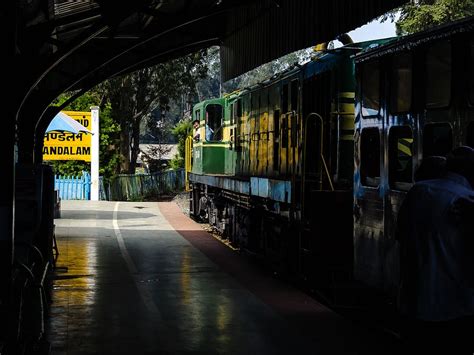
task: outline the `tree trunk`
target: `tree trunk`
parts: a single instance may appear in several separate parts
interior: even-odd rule
[[[120,133],[120,153],[121,157],[120,166],[120,173],[130,173],[130,148],[129,131],[127,127],[127,125],[122,125],[122,129]]]
[[[131,157],[129,167],[129,171],[130,175],[135,173],[136,166],[139,150],[139,129],[134,129],[133,132],[133,137],[131,147]]]

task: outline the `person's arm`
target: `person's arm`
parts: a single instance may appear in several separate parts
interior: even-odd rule
[[[197,143],[200,139],[200,136],[199,129],[195,129],[194,134],[193,140],[194,139]]]

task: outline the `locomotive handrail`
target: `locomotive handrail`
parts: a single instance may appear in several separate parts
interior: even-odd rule
[[[193,144],[193,140],[192,136],[188,136],[186,139],[185,144],[185,151],[186,149],[185,156],[185,190],[187,191],[191,191],[191,189],[189,179],[189,174],[192,170],[192,156]]]
[[[305,197],[305,187],[306,165],[307,130],[308,123],[311,117],[317,117],[320,121],[321,125],[320,136],[320,156],[332,191],[334,191],[334,187],[329,172],[323,153],[324,128],[324,124],[322,116],[317,113],[313,112],[307,115],[305,122],[304,139],[303,156],[304,154],[303,162],[302,193]],[[320,184],[320,188],[322,191],[322,177],[321,175]],[[304,208],[304,201],[303,206]]]

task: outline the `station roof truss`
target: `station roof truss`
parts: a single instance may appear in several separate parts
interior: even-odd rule
[[[339,34],[364,24],[369,20],[403,3],[399,0],[388,1],[376,0],[355,1],[341,0],[324,1],[304,0],[266,0],[260,1],[238,0],[138,0],[123,2],[100,0],[69,1],[65,0],[46,1],[36,0],[20,2],[21,24],[17,47],[20,53],[46,64],[45,68],[37,67],[39,74],[60,59],[53,69],[56,83],[58,75],[68,77],[68,86],[78,88],[111,75],[138,69],[212,45],[222,45],[223,79],[229,79],[284,54],[333,38]]]
[[[20,102],[18,110],[29,100],[31,104],[48,104],[62,92],[72,90],[85,91],[108,78],[146,67],[214,45],[221,46],[222,80],[227,80],[292,51],[333,39],[337,35],[362,25],[368,21],[406,2],[401,0],[333,0],[329,1],[297,0],[136,0],[132,1],[92,0],[73,1],[65,0],[21,0],[12,5],[3,5],[9,12],[18,14],[12,21],[6,15],[7,25],[15,25],[14,65],[19,76],[16,82]]]

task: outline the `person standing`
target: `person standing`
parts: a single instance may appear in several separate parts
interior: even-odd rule
[[[446,173],[439,177],[425,179],[417,181],[407,194],[399,212],[397,233],[400,244],[400,261],[401,279],[399,301],[400,311],[405,320],[402,335],[410,345],[420,346],[431,353],[447,353],[472,354],[473,348],[474,308],[474,150],[466,146],[455,148],[446,158]]]
[[[199,142],[200,140],[200,134],[199,130],[200,126],[200,123],[198,119],[197,119],[193,121],[193,131],[194,129],[193,135],[193,139],[195,142]]]

